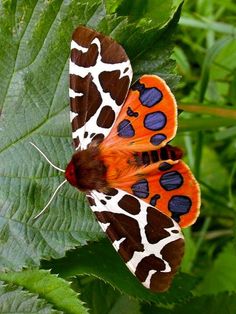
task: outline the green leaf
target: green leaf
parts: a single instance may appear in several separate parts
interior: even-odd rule
[[[187,57],[184,52],[182,48],[181,50],[181,47],[175,47],[174,52],[174,59],[175,59],[180,72],[183,76],[186,76],[186,78],[190,78],[191,76],[191,72],[190,65],[188,61]]]
[[[234,41],[234,38],[230,37],[226,37],[219,40],[208,50],[206,55],[204,59],[202,70],[200,85],[200,89],[199,100],[200,102],[204,102],[203,101],[208,84],[210,72],[210,68],[212,64],[217,56],[221,51],[223,49],[233,41]]]
[[[79,276],[79,280],[82,292],[81,299],[86,302],[90,309],[90,313],[95,314],[105,314],[103,313],[112,314],[124,314],[129,313],[136,314],[140,314],[140,305],[138,301],[126,295],[122,294],[117,290],[100,280],[89,277],[90,281],[85,279],[89,278],[85,276]]]
[[[162,294],[154,293],[142,286],[135,276],[131,274],[129,270],[113,248],[110,242],[106,238],[97,243],[93,243],[87,246],[72,252],[67,253],[67,257],[62,259],[51,262],[43,262],[44,267],[51,268],[53,272],[58,273],[65,278],[69,278],[78,275],[88,274],[99,278],[108,283],[123,293],[124,293],[141,300],[152,301],[158,303],[171,303],[178,302],[191,296],[191,290],[195,285],[195,279],[190,276],[183,274],[176,276],[172,285],[169,291]]]
[[[52,305],[56,309],[64,311],[65,313],[78,314],[88,313],[82,303],[78,298],[76,293],[69,287],[69,283],[58,277],[54,275],[51,275],[49,271],[37,270],[26,270],[28,271],[16,272],[0,273],[0,280],[3,280],[9,284],[13,284],[16,286],[22,287],[29,292],[39,295],[41,299],[43,299]]]
[[[133,21],[141,21],[138,23],[143,23],[143,20],[147,20],[149,25],[148,26],[149,28],[155,26],[162,26],[168,21],[174,10],[173,4],[173,0],[148,0],[144,2],[141,0],[137,0],[135,1],[123,1],[117,9],[117,12],[121,15],[129,15],[129,19]],[[177,4],[179,5],[181,1]]]
[[[229,243],[224,249],[218,256],[214,263],[207,272],[206,275],[202,281],[198,286],[196,290],[197,295],[212,294],[218,294],[225,291],[232,292],[236,293],[236,275],[235,271],[236,259],[236,253],[235,248],[232,243]]]
[[[143,313],[148,314],[154,314],[158,313],[165,314],[182,314],[197,313],[195,314],[201,313],[214,314],[218,313],[223,314],[234,314],[236,306],[236,294],[231,294],[223,293],[216,296],[207,296],[192,298],[187,302],[176,306],[171,310],[165,309],[158,307],[149,306],[145,306]]]
[[[97,28],[107,34],[110,34],[115,39],[123,45],[131,61],[134,72],[134,80],[144,74],[155,74],[160,76],[167,81],[171,88],[175,87],[178,81],[178,77],[175,73],[175,62],[171,60],[171,56],[173,49],[173,35],[177,27],[182,5],[170,7],[169,2],[160,0],[155,0],[154,2],[150,1],[153,5],[158,3],[158,7],[163,6],[163,11],[165,11],[163,22],[160,24],[158,19],[153,20],[151,24],[149,19],[143,18],[139,20],[128,17],[120,16],[115,19],[113,15],[105,17],[99,24]],[[137,2],[134,6],[143,6],[143,3]],[[127,1],[123,1],[123,5],[127,6]],[[134,4],[128,2],[128,6],[132,6]],[[157,14],[160,14],[159,9]],[[152,11],[151,8],[147,9]]]
[[[224,23],[219,22],[215,22],[209,19],[201,17],[195,18],[187,14],[183,14],[183,15],[180,20],[180,25],[187,26],[191,28],[198,28],[202,30],[210,30],[221,33],[225,34],[230,35],[236,34],[236,28],[232,25]]]
[[[12,285],[7,285],[0,282],[0,313],[11,313],[20,314],[27,313],[50,314],[62,314],[63,312],[52,309],[52,305],[47,303],[43,300],[38,298],[38,296],[27,291],[22,290],[22,288]]]
[[[100,229],[82,194],[67,185],[59,191],[56,198],[45,215],[35,220],[35,216],[46,204],[55,189],[64,178],[48,165],[29,143],[31,141],[38,145],[54,163],[64,169],[72,154],[68,99],[68,59],[71,34],[76,25],[83,23],[97,15],[101,3],[95,0],[80,4],[76,1],[41,1],[31,1],[29,5],[22,1],[17,1],[15,6],[7,6],[2,8],[2,13],[0,17],[0,37],[2,44],[0,48],[0,75],[5,78],[1,82],[1,97],[0,102],[2,109],[0,120],[1,139],[0,144],[0,206],[1,210],[0,225],[1,242],[0,249],[0,269],[7,268],[17,270],[26,265],[38,265],[41,258],[58,257],[64,256],[66,250],[70,249],[77,245],[85,244],[89,240],[95,240],[101,237]]]
[[[195,131],[199,131],[214,130],[221,127],[225,127],[235,125],[235,119],[209,117],[203,118],[195,117],[197,118],[186,119],[182,117],[179,118],[178,132]]]
[[[219,130],[221,131],[215,133],[214,137],[217,142],[218,139],[218,141],[227,139],[232,137],[235,138],[236,134],[236,128],[234,125],[233,127],[222,130]]]
[[[197,253],[196,244],[192,237],[191,229],[189,228],[185,228],[187,229],[183,229],[183,232],[185,240],[185,252],[181,265],[181,271],[188,273],[190,273],[191,269]]]
[[[175,74],[175,62],[171,58],[174,46],[173,42],[175,33],[179,19],[182,7],[182,2],[172,13],[165,25],[158,31],[154,28],[148,31],[143,34],[143,38],[145,38],[146,42],[149,38],[150,41],[148,45],[143,45],[139,39],[138,43],[146,48],[149,47],[148,49],[143,50],[140,54],[136,53],[133,65],[135,78],[136,79],[145,73],[157,75],[163,78],[167,82],[171,89],[175,88],[180,78]],[[133,51],[137,51],[138,47]]]
[[[219,158],[217,154],[212,148],[204,147],[203,152],[203,160],[201,166],[201,171],[202,173],[201,180],[208,184],[210,186],[214,187],[215,191],[216,190],[222,191],[224,186],[226,186],[228,181],[228,174],[227,169],[223,166],[225,165],[221,164]],[[219,181],[218,178],[222,178]]]
[[[233,74],[233,78],[231,83],[229,87],[229,101],[233,104],[231,105],[236,106],[236,92],[235,88],[236,84],[236,69]]]

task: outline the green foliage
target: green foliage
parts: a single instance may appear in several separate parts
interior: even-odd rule
[[[178,314],[201,313],[213,314],[217,313],[224,314],[234,314],[236,307],[236,294],[223,293],[216,296],[209,296],[195,297],[191,299],[186,303],[181,304],[174,307],[173,309],[169,310],[158,307],[153,307],[145,306],[142,313],[149,314],[159,313],[164,314],[169,314],[173,313]]]
[[[114,250],[110,242],[106,239],[98,243],[94,243],[72,252],[69,252],[65,258],[53,262],[53,271],[64,278],[70,278],[77,275],[90,274],[97,278],[103,280],[121,292],[138,299],[151,302],[167,304],[178,302],[181,300],[188,299],[191,295],[190,291],[196,286],[196,280],[187,274],[181,274],[175,278],[173,285],[167,293],[158,295],[149,291],[141,285],[137,279],[130,273],[121,258],[117,258],[117,254]],[[44,262],[44,267],[49,268],[51,267],[51,262]]]
[[[0,282],[0,313],[28,313],[51,314],[59,314],[64,313],[61,311],[53,310],[51,305],[46,303],[44,300],[38,298],[37,294],[33,294],[29,292],[23,290],[22,288],[12,285],[3,284],[3,282]]]
[[[82,302],[78,300],[77,295],[69,286],[68,282],[54,275],[51,275],[49,271],[41,270],[25,270],[20,272],[14,272],[0,273],[0,279],[10,284],[12,284],[21,288],[22,287],[27,291],[36,295],[39,295],[40,298],[45,300],[54,307],[67,313],[86,314],[89,312],[83,307]]]
[[[183,5],[179,0],[164,0],[132,1],[119,0],[55,1],[33,0],[29,1],[0,0],[0,169],[0,312],[25,313],[87,313],[87,307],[95,314],[138,313],[220,313],[235,313],[236,278],[234,268],[236,262],[235,247],[235,229],[236,207],[235,189],[236,111],[236,61],[235,18],[236,8],[232,0],[188,1]],[[162,294],[154,294],[142,287],[136,279],[130,274],[101,231],[83,195],[67,184],[59,192],[46,213],[36,220],[34,218],[45,205],[55,189],[63,179],[61,175],[43,160],[28,142],[33,141],[57,165],[64,169],[72,154],[68,100],[68,62],[71,33],[78,24],[84,24],[110,35],[124,46],[131,60],[135,78],[145,73],[161,75],[174,90],[180,108],[185,110],[179,117],[179,131],[174,143],[184,148],[187,161],[201,182],[202,196],[202,208],[201,217],[192,229],[185,230],[186,252],[181,271],[176,277],[170,290]]]
[[[138,299],[130,298],[130,295],[123,294],[113,288],[109,285],[100,280],[90,277],[90,281],[86,283],[86,278],[80,277],[77,283],[81,290],[81,297],[86,303],[89,307],[90,311],[95,314],[103,313],[116,314],[137,313],[141,313],[140,310],[141,305]]]
[[[231,242],[223,250],[223,251],[219,253],[212,266],[201,282],[198,286],[196,290],[196,294],[217,294],[225,291],[234,292],[236,291],[236,278],[235,267],[236,259],[235,248]]]

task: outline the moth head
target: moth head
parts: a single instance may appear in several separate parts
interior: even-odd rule
[[[73,186],[76,186],[77,187],[76,170],[76,166],[74,161],[73,158],[72,159],[68,164],[65,171],[65,177],[68,182]]]

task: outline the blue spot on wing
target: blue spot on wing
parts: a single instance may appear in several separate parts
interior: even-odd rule
[[[180,220],[180,216],[188,213],[192,205],[192,202],[190,198],[186,196],[182,195],[176,195],[171,198],[168,204],[168,208],[172,213],[172,217],[175,221],[179,222]]]
[[[137,181],[136,183],[131,186],[131,188],[133,192],[134,195],[140,198],[147,198],[149,195],[149,190],[148,181],[144,179]]]
[[[166,171],[172,168],[173,165],[170,164],[166,162],[162,162],[159,167],[158,169],[162,171]]]
[[[149,108],[153,106],[161,101],[163,96],[162,92],[158,89],[154,87],[152,88],[146,88],[141,91],[140,96],[139,98],[142,104],[143,105],[149,107]]]
[[[181,174],[179,172],[175,171],[171,171],[163,174],[160,179],[160,183],[163,188],[168,191],[170,191],[178,188],[182,186],[183,182],[183,178]]]
[[[160,111],[155,111],[157,112],[153,112],[146,115],[144,119],[144,126],[148,129],[154,131],[156,131],[162,129],[166,124],[167,119],[164,113]]]
[[[162,134],[157,134],[153,135],[150,139],[151,144],[152,144],[156,146],[161,144],[162,142],[163,141],[167,138],[166,135]]]
[[[122,137],[127,138],[133,137],[135,134],[135,132],[132,126],[130,121],[126,119],[122,121],[121,121],[118,126],[117,128],[118,132],[118,136]]]

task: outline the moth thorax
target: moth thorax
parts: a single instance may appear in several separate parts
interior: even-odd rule
[[[104,164],[100,158],[99,149],[96,147],[90,147],[88,149],[76,152],[67,166],[65,172],[65,176],[69,183],[77,188],[82,191],[95,190],[102,190],[107,187],[106,176],[106,168]]]

